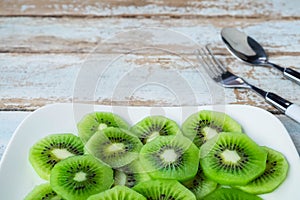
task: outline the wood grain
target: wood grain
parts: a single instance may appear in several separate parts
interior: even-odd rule
[[[18,126],[31,112],[2,112],[4,111],[0,112],[0,128],[1,132],[0,137],[0,160],[8,144],[11,139],[14,132]]]
[[[0,63],[1,67],[0,80],[0,110],[33,110],[50,103],[78,101],[88,103],[123,105],[176,106],[215,104],[229,103],[234,104],[246,104],[261,107],[276,114],[276,110],[264,102],[262,98],[250,91],[239,89],[225,89],[215,84],[206,74],[202,67],[198,67],[194,56],[180,56],[172,54],[165,54],[152,56],[148,54],[127,54],[123,55],[111,54],[97,54],[93,55],[75,54],[6,54],[0,54]],[[279,72],[269,68],[261,67],[251,67],[227,56],[222,56],[223,61],[227,64],[231,70],[240,75],[250,82],[267,90],[273,91],[294,102],[300,104],[300,93],[299,86],[284,78]],[[273,61],[288,66],[293,65],[300,66],[300,57],[286,56],[274,56]]]
[[[55,0],[4,0],[0,2],[0,14],[3,16],[74,16],[81,17],[85,16],[96,17],[145,17],[166,16],[179,18],[186,17],[190,18],[201,17],[222,17],[227,16],[237,18],[262,18],[266,19],[295,18],[299,18],[299,1],[289,0],[282,1],[278,0],[249,1],[239,0],[232,1],[228,0],[225,1],[215,0],[210,1],[206,0],[202,1],[192,0],[169,0],[165,1],[151,0],[144,1],[140,0],[104,0],[100,1],[92,0],[81,1],[75,0],[67,0],[63,1]]]
[[[2,0],[0,4],[0,110],[34,110],[49,103],[78,101],[92,103],[120,105],[140,105],[169,106],[198,105],[222,103],[255,105],[277,114],[277,111],[252,92],[247,90],[232,90],[219,87],[209,79],[201,67],[196,68],[197,63],[193,54],[195,48],[211,43],[215,51],[228,65],[231,70],[244,77],[250,82],[267,90],[275,92],[294,102],[299,104],[299,86],[284,79],[280,73],[272,69],[249,67],[233,59],[225,49],[219,37],[220,30],[224,27],[238,27],[259,41],[267,50],[273,62],[300,70],[300,56],[299,3],[292,0],[283,1],[277,0],[252,1],[246,3],[242,0],[232,1],[199,1],[193,0],[159,1],[155,0],[143,1],[105,0],[100,2],[93,0],[82,1],[72,0],[61,1],[55,0]]]
[[[135,19],[113,18],[95,19],[73,18],[45,18],[20,17],[16,18],[0,18],[0,52],[35,53],[88,53],[93,51],[95,47],[97,52],[106,53],[117,53],[127,51],[131,49],[149,46],[161,48],[167,48],[186,53],[196,44],[203,45],[210,43],[214,46],[222,48],[220,52],[224,52],[224,45],[221,40],[219,35],[222,27],[237,27],[249,34],[261,43],[271,55],[290,55],[299,56],[300,42],[299,43],[300,33],[300,20],[280,20],[266,21],[242,19],[238,20],[194,19]]]

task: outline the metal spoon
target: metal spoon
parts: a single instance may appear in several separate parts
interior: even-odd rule
[[[240,31],[235,28],[223,28],[221,32],[221,37],[224,42],[225,43],[227,48],[234,56],[243,61],[250,64],[264,66],[269,66],[274,67],[284,73],[283,74],[283,75],[292,80],[300,84],[300,73],[290,68],[285,68],[275,64],[268,61],[268,57],[262,46],[252,38],[248,36],[244,33]]]

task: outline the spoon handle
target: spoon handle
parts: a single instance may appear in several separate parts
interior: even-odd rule
[[[267,62],[266,64],[271,66],[281,71],[282,73],[283,71],[284,76],[291,80],[295,81],[296,83],[300,84],[300,73],[290,68],[284,68],[278,65],[273,63]]]
[[[285,76],[290,79],[298,83],[299,85],[300,83],[300,73],[290,68],[285,68],[283,73],[284,73]]]

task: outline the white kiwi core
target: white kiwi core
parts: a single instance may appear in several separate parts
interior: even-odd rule
[[[115,152],[120,151],[124,149],[124,144],[122,143],[111,143],[113,144],[109,145],[107,150],[110,152]]]
[[[52,155],[53,153],[55,157],[61,160],[62,160],[71,156],[74,156],[74,154],[73,154],[66,149],[54,149],[50,152],[52,152]]]
[[[98,127],[98,130],[102,130],[108,127],[107,126],[105,123],[100,123]]]
[[[160,156],[161,159],[168,163],[171,163],[176,161],[178,157],[178,156],[174,150],[175,149],[166,149]]]
[[[158,131],[155,131],[151,133],[148,137],[147,142],[149,142],[156,138],[156,137],[160,135]]]
[[[115,173],[115,177],[117,177],[115,181],[115,184],[117,181],[117,185],[125,185],[126,183],[127,176],[126,175],[124,172],[116,170]]]
[[[86,175],[86,173],[85,173],[81,171],[82,172],[77,172],[74,177],[73,180],[79,182],[81,182],[87,180]]]
[[[214,129],[210,127],[207,127],[203,128],[203,131],[206,139],[208,140],[212,138],[218,134],[218,132]]]
[[[237,152],[235,151],[229,150],[227,149],[221,153],[221,156],[224,162],[227,163],[237,163],[241,158]]]

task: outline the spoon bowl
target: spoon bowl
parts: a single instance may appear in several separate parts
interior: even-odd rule
[[[262,66],[266,66],[273,67],[280,71],[288,78],[300,84],[300,73],[290,68],[285,68],[273,63],[269,62],[267,54],[261,45],[255,40],[244,33],[240,31],[235,28],[223,28],[221,32],[221,37],[227,48],[231,53],[233,55],[237,58],[249,64]]]

